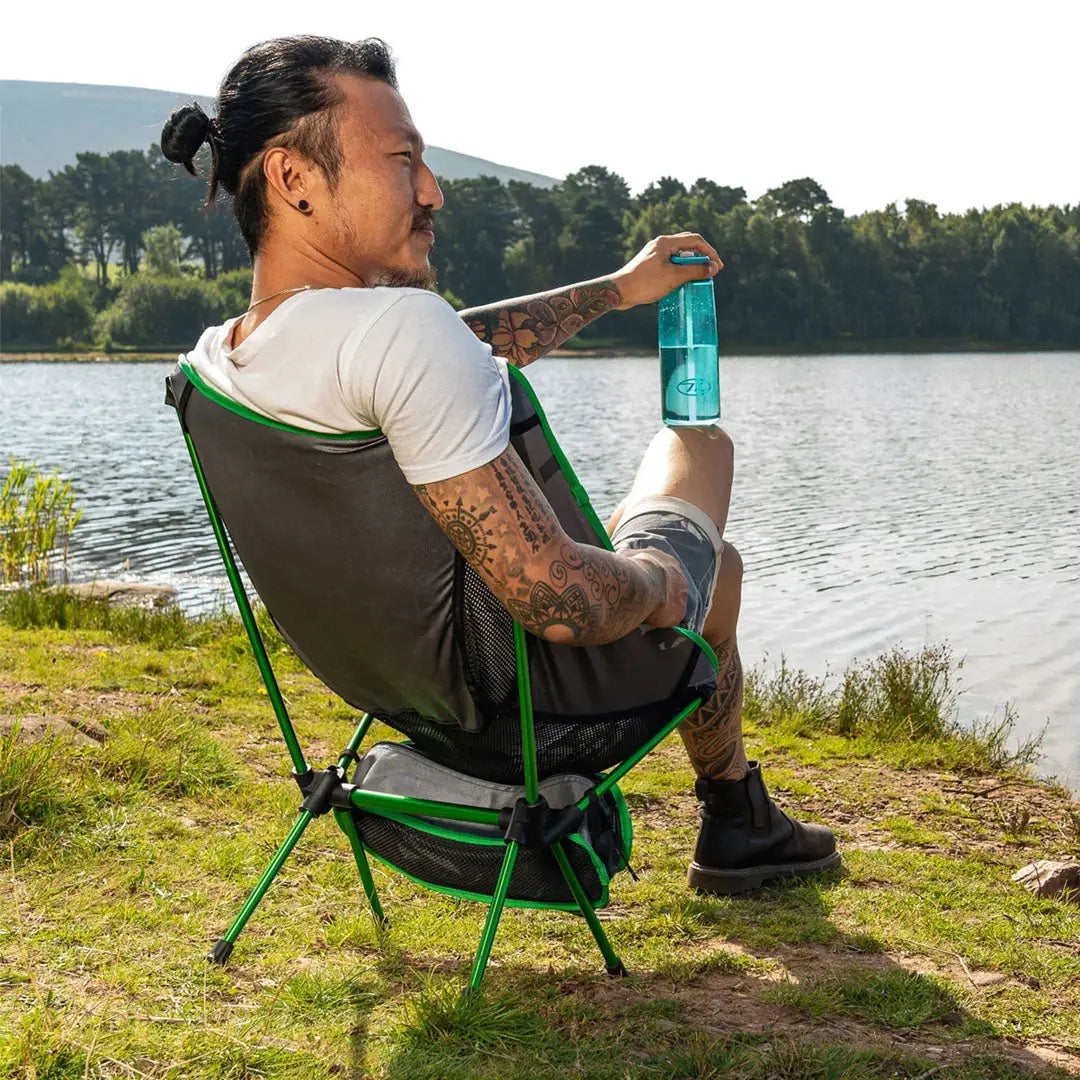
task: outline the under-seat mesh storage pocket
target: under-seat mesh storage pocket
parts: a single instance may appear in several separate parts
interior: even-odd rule
[[[434,818],[407,818],[352,810],[362,841],[374,856],[427,887],[468,898],[489,899],[494,892],[506,849],[499,827]],[[512,807],[524,793],[524,787],[490,782],[463,774],[432,761],[407,744],[379,743],[358,763],[352,782],[361,789],[497,810]],[[615,787],[590,804],[581,828],[564,841],[564,850],[593,906],[605,905],[610,877],[627,864],[632,841],[630,820],[622,794]],[[507,903],[513,906],[577,906],[550,849],[520,847],[509,887]],[[576,803],[595,784],[596,778],[571,773],[548,777],[538,787],[553,811]]]

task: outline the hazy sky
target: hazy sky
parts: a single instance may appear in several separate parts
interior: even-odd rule
[[[788,179],[809,175],[824,185],[835,203],[853,212],[916,196],[948,210],[1006,202],[1080,203],[1080,0],[976,0],[819,2],[692,3],[430,2],[215,3],[149,4],[146,0],[52,1],[6,5],[0,49],[0,77],[117,84],[210,94],[241,50],[260,39],[296,32],[386,39],[396,56],[402,93],[428,143],[558,177],[587,164],[603,164],[625,176],[634,193],[662,174],[743,185],[751,197]]]

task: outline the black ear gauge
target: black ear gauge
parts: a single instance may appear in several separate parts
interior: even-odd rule
[[[301,199],[297,205],[298,209],[303,212],[307,212],[309,209],[309,204],[307,200]]]

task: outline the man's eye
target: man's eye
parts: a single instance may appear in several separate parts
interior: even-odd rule
[[[411,159],[412,155],[412,151],[401,151],[396,153],[400,154],[399,155],[403,154]]]

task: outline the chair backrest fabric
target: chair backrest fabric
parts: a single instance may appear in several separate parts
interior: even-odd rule
[[[191,438],[213,500],[251,582],[281,634],[312,672],[348,703],[370,713],[407,735],[421,751],[452,768],[500,782],[518,782],[523,771],[511,616],[434,522],[397,467],[387,439],[379,433],[327,436],[265,421],[218,394],[178,364],[167,378],[167,397]],[[528,648],[540,776],[566,771],[596,772],[627,757],[680,708],[715,689],[715,671],[699,646],[676,630],[639,629],[611,645],[582,647],[557,645],[529,635]],[[511,443],[545,495],[568,535],[580,543],[605,546],[586,510],[588,497],[564,474],[562,454],[536,407],[524,376],[513,369]]]

